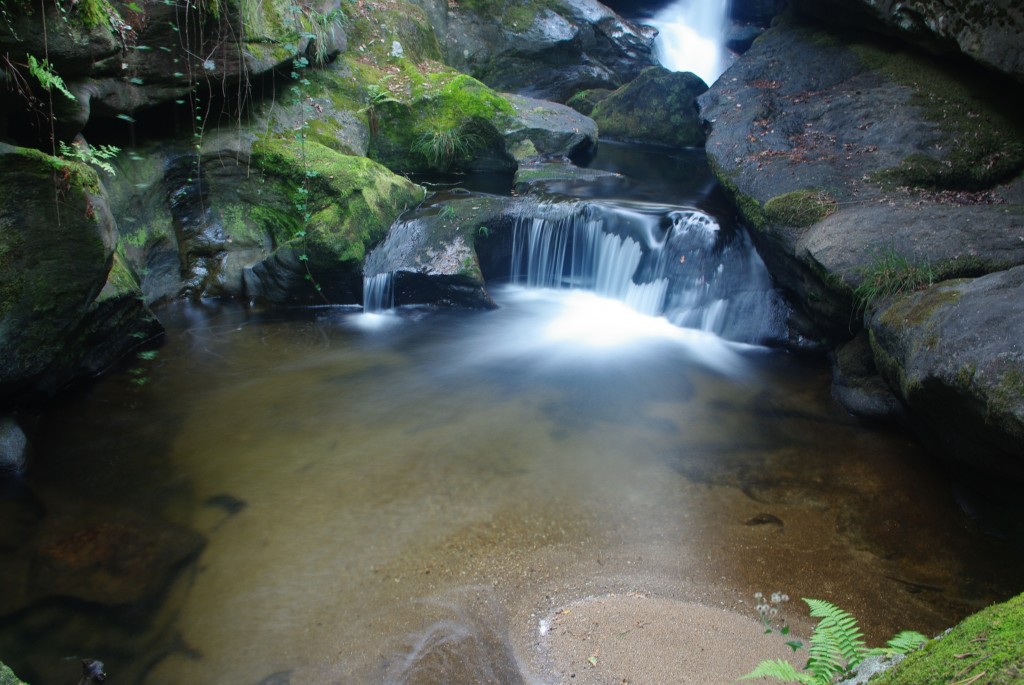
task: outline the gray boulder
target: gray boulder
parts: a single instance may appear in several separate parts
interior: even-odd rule
[[[506,99],[515,110],[515,117],[506,125],[503,135],[506,149],[517,162],[538,155],[549,155],[570,157],[587,156],[596,148],[598,140],[598,128],[595,121],[564,105],[518,95],[505,95]]]
[[[704,144],[704,133],[696,102],[697,98],[709,88],[700,78],[690,72],[674,72],[661,67],[648,67],[635,79],[596,103],[591,113],[602,135],[617,140],[677,147],[698,147]]]
[[[907,406],[919,435],[955,461],[1018,480],[1024,479],[1024,316],[1024,266],[974,279],[950,281],[897,300],[879,309],[870,319],[871,344],[879,370],[891,387],[895,388]]]
[[[794,0],[794,5],[804,12],[843,28],[858,26],[899,36],[934,52],[945,53],[961,52],[985,66],[1002,72],[1024,83],[1024,52],[1020,47],[1024,41],[1024,7],[1016,0],[966,0],[954,3],[944,0]]]
[[[645,67],[655,63],[651,52],[656,30],[623,19],[595,0],[569,0],[562,3],[539,4],[507,3],[496,14],[491,5],[463,4],[449,7],[442,24],[432,13],[435,28],[445,49],[448,63],[497,89],[564,103],[578,91],[593,88],[614,88],[632,79]]]

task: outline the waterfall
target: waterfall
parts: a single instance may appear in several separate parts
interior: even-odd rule
[[[619,300],[640,313],[663,317],[677,326],[707,331],[732,340],[755,343],[785,335],[785,305],[773,288],[767,270],[743,231],[731,231],[725,236],[716,220],[699,210],[631,202],[592,202],[540,204],[518,218],[513,230],[510,273],[512,282],[529,288],[584,289],[610,299]]]
[[[729,0],[676,0],[672,4],[663,9],[647,22],[660,31],[655,43],[655,54],[661,64],[670,70],[693,72],[710,85],[724,72],[732,59],[723,45],[728,20]]]
[[[370,276],[364,276],[363,283],[363,308],[365,313],[376,313],[394,308],[393,272],[385,272]]]

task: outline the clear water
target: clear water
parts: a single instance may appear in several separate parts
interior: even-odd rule
[[[117,682],[246,684],[410,682],[417,665],[446,647],[466,651],[467,668],[510,683],[513,668],[528,682],[547,682],[530,664],[539,619],[561,602],[610,591],[639,591],[748,609],[755,590],[828,598],[857,613],[875,642],[900,627],[936,632],[975,607],[1011,594],[1019,566],[1002,545],[973,531],[951,502],[947,483],[906,436],[861,428],[831,403],[822,365],[678,327],[584,292],[507,288],[496,291],[501,310],[472,313],[413,309],[382,315],[327,308],[285,316],[228,305],[179,305],[163,310],[169,341],[153,361],[140,360],[61,402],[45,420],[35,469],[4,500],[4,617],[0,627],[0,655],[32,682],[71,682],[79,655],[100,658]],[[139,520],[174,523],[205,535],[205,549],[162,581],[159,594],[133,605],[106,606],[47,595],[94,592],[95,574],[56,588],[22,586],[53,539]],[[129,588],[136,582],[111,564],[106,574]]]
[[[862,427],[831,401],[825,361],[730,341],[579,289],[530,289],[520,286],[493,287],[497,311],[471,312],[408,308],[366,315],[358,307],[265,312],[231,304],[179,304],[161,309],[168,340],[153,359],[140,358],[55,402],[36,427],[37,447],[29,474],[0,492],[0,657],[32,683],[76,682],[82,657],[102,659],[113,682],[152,685],[320,685],[326,683],[429,683],[450,682],[551,683],[549,665],[537,657],[537,631],[553,610],[586,596],[632,591],[752,612],[754,591],[830,599],[858,615],[873,644],[904,628],[937,633],[971,611],[1019,592],[1021,559],[1011,542],[985,536],[961,513],[937,464],[906,434]],[[626,147],[602,145],[594,165],[628,174],[636,183],[573,191],[614,208],[656,200],[699,208],[735,231],[699,154],[638,157]],[[674,281],[664,299],[672,311],[685,305],[686,287]]]

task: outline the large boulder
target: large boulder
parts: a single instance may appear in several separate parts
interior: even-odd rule
[[[698,147],[704,144],[704,134],[696,102],[696,98],[708,90],[708,86],[697,76],[688,72],[674,72],[661,67],[648,67],[634,80],[597,102],[591,113],[602,135],[615,140],[679,147]]]
[[[0,402],[12,401],[14,397],[43,399],[74,380],[97,374],[139,341],[155,333],[155,322],[137,299],[138,286],[133,274],[115,259],[116,227],[97,173],[85,164],[51,157],[37,151],[0,145],[0,187],[8,198],[0,208]]]
[[[539,155],[576,158],[586,158],[596,149],[598,138],[598,127],[593,120],[564,105],[519,95],[504,95],[505,99],[512,105],[515,113],[513,118],[507,122],[503,135],[506,149],[517,162]]]
[[[996,94],[1005,84],[988,84],[981,75],[952,73],[920,54],[875,43],[869,37],[838,39],[832,33],[788,20],[768,31],[700,100],[702,115],[711,127],[706,148],[713,169],[734,198],[779,283],[802,301],[824,336],[835,344],[849,338],[858,329],[852,294],[865,270],[885,247],[904,253],[909,260],[928,259],[942,276],[975,275],[1021,263],[1022,254],[1012,238],[1020,228],[1020,183],[1013,180],[1024,166],[1024,127]]]
[[[802,11],[841,27],[859,26],[899,36],[935,52],[947,53],[960,52],[989,67],[1000,71],[1024,83],[1024,52],[1020,47],[1024,40],[1024,7],[1016,0],[965,0],[958,2],[942,0],[794,0],[794,4]]]
[[[1024,265],[978,278],[949,281],[897,300],[875,312],[870,321],[870,335],[876,361],[884,377],[905,402],[923,439],[934,444],[955,461],[1024,481],[1024,316]]]
[[[714,171],[735,200],[777,282],[799,302],[815,326],[806,332],[837,350],[834,395],[852,411],[872,419],[905,416],[940,453],[983,470],[1007,473],[1019,478],[1019,408],[1000,399],[1016,377],[1020,354],[1012,307],[1004,310],[1005,322],[975,320],[1010,295],[1012,288],[996,289],[983,304],[972,288],[1013,278],[1024,261],[1024,125],[1008,103],[1017,85],[977,68],[941,63],[914,49],[860,34],[836,33],[790,16],[777,23],[700,99],[702,115],[711,128],[705,148]],[[936,284],[924,294],[893,303],[890,294]],[[873,344],[852,339],[867,321]],[[984,379],[974,377],[967,367],[981,369]],[[956,278],[979,278],[975,281],[941,283]],[[958,298],[973,304],[952,308]]]
[[[445,46],[446,62],[495,88],[564,103],[576,92],[590,88],[614,88],[632,79],[645,67],[653,64],[652,47],[656,30],[626,21],[595,0],[570,0],[560,2],[546,1],[535,3],[462,2],[457,5],[450,3],[442,23],[434,23]]]

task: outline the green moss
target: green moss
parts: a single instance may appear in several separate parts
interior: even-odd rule
[[[546,9],[558,10],[560,3],[550,0],[520,0],[516,2],[508,2],[504,0],[461,0],[459,6],[489,19],[499,21],[501,25],[515,31],[521,32],[530,28],[536,20],[539,13]]]
[[[925,55],[907,50],[890,49],[876,44],[859,43],[851,48],[864,64],[913,89],[912,101],[944,136],[932,154],[921,153],[908,156],[896,167],[877,172],[870,178],[883,186],[903,185],[977,190],[986,188],[1017,175],[1024,167],[1024,122],[1006,94],[1007,84],[974,70],[958,71]]]
[[[0,685],[27,685],[15,675],[11,669],[2,662],[0,662]]]
[[[1004,603],[995,605],[969,617],[943,637],[929,641],[921,651],[911,654],[894,669],[871,681],[873,685],[919,685],[955,683],[984,683],[988,685],[1007,685],[1020,683],[1024,678],[1024,650],[1020,649],[1024,641],[1024,595],[1019,595]]]
[[[401,64],[408,62],[418,64],[428,61],[440,61],[443,57],[443,51],[424,10],[415,3],[400,1],[384,3],[365,2],[348,10],[349,22],[347,31],[350,50],[354,50],[361,60],[372,62],[378,66]],[[402,57],[393,56],[393,43],[397,39],[402,47]]]
[[[392,169],[403,171],[429,171],[437,165],[423,152],[423,140],[433,139],[440,135],[472,136],[478,140],[456,162],[468,162],[474,151],[502,144],[498,132],[505,128],[515,114],[514,108],[505,99],[472,77],[449,70],[439,73],[409,75],[410,93],[402,102],[386,102],[375,108],[376,132],[370,146],[369,155]]]
[[[306,141],[304,153],[295,142],[268,138],[255,143],[252,161],[267,177],[281,179],[298,208],[304,201],[308,202],[309,223],[304,223],[299,208],[293,214],[282,208],[266,216],[277,224],[279,233],[282,225],[305,229],[307,235],[303,240],[313,249],[342,260],[361,259],[366,249],[382,239],[388,227],[401,211],[422,199],[423,189],[396,175],[369,159],[345,155],[312,141]],[[286,212],[287,219],[281,216],[280,212]]]
[[[939,287],[929,289],[912,297],[906,297],[895,301],[882,315],[881,320],[884,324],[898,329],[923,326],[929,322],[938,308],[955,304],[961,297],[960,292],[947,284]]]
[[[1015,408],[1019,407],[1024,400],[1024,370],[1019,361],[1010,361],[1002,371],[999,382],[991,394],[989,408],[991,413],[999,415],[1013,415]]]
[[[745,194],[740,191],[733,180],[717,162],[709,155],[708,162],[711,169],[718,181],[732,197],[741,215],[750,226],[759,231],[764,231],[768,223],[765,213],[760,203],[751,196]]]
[[[814,189],[802,189],[771,198],[764,204],[764,213],[766,220],[770,223],[799,227],[809,226],[836,212],[838,208],[836,200],[824,190]]]

